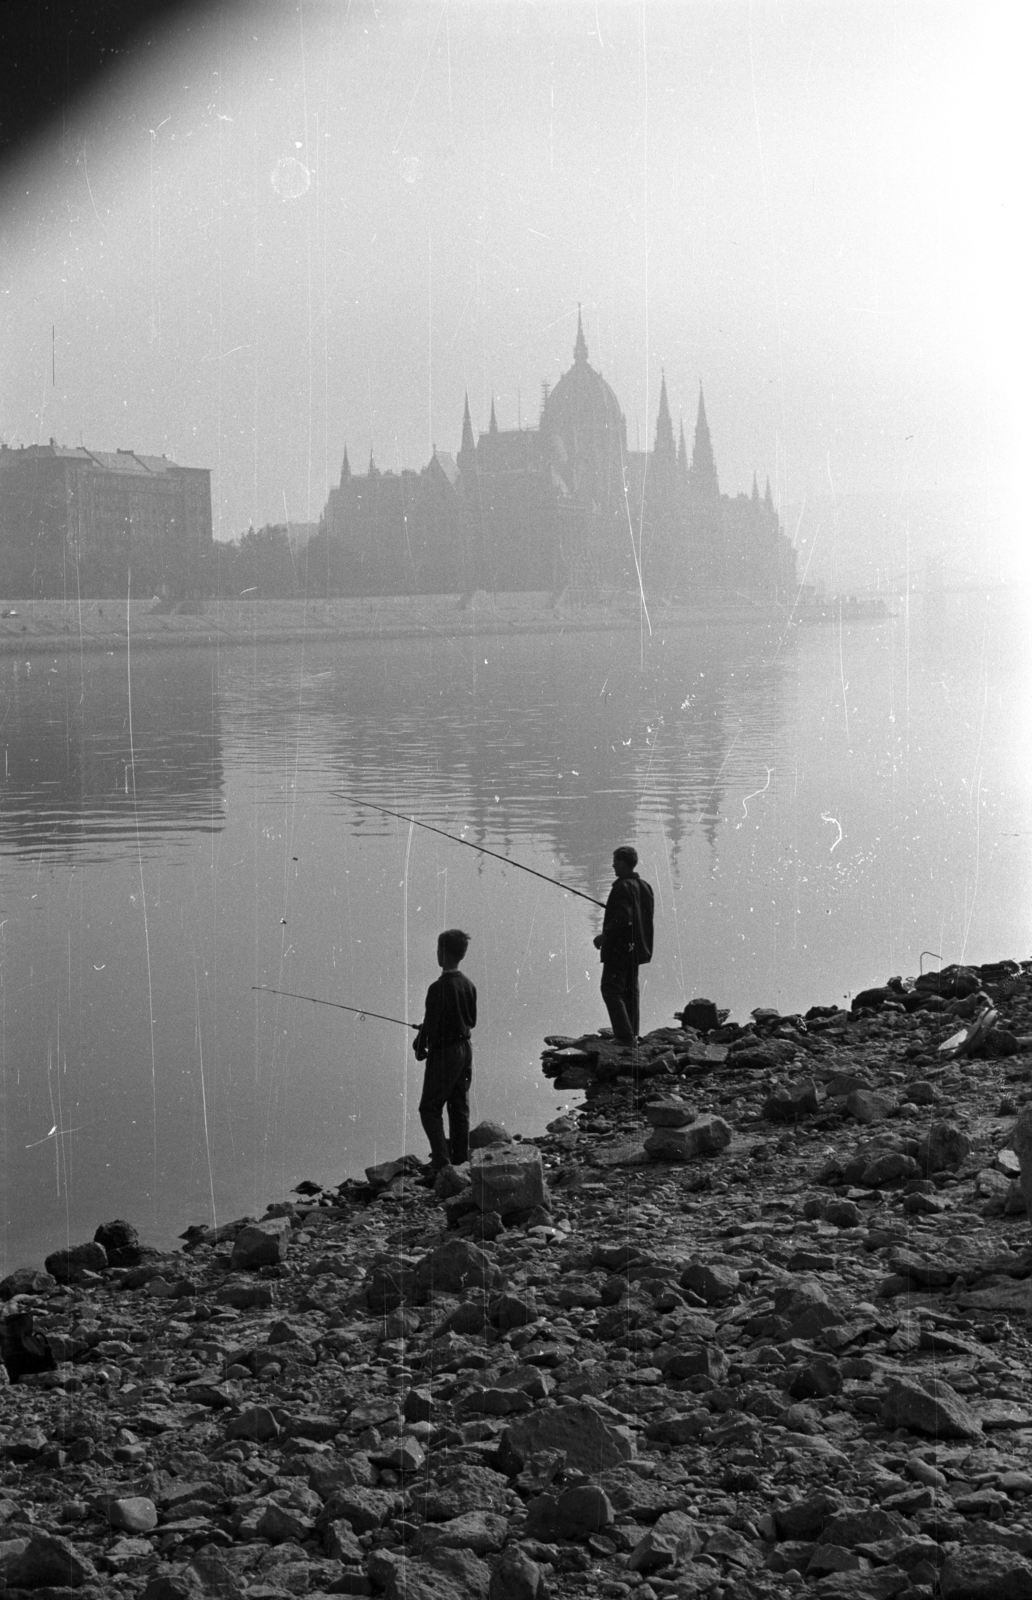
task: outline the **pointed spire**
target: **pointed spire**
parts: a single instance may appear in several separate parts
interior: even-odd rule
[[[492,395],[489,426],[489,432],[492,436],[498,433],[498,428],[496,418],[494,397]]]
[[[757,477],[756,473],[754,470],[752,484],[751,498],[753,505],[758,504],[759,500],[759,495]]]
[[[766,485],[764,498],[764,502],[768,509],[774,511],[774,506],[769,477],[769,475],[766,480]]]
[[[689,473],[689,483],[694,495],[714,500],[719,494],[719,488],[701,383],[691,465]]]
[[[677,463],[678,473],[681,478],[687,478],[688,470],[688,464],[686,444],[684,430],[683,417],[679,417],[679,435],[677,451]]]
[[[676,455],[665,381],[665,372],[662,376],[654,449],[655,466],[670,470],[675,465]]]
[[[374,460],[372,448],[371,447],[369,460],[368,475],[370,478],[379,477],[380,474]]]
[[[457,459],[457,463],[460,471],[476,471],[476,453],[467,391],[465,397],[461,444]]]
[[[347,447],[345,446],[339,481],[341,489],[347,484],[351,476]]]
[[[578,304],[578,321],[577,334],[574,349],[574,361],[576,365],[587,364],[588,352],[583,330],[580,302]]]

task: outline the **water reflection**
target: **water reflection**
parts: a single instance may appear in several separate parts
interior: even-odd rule
[[[437,640],[405,646],[354,645],[330,667],[320,651],[312,652],[302,680],[285,678],[258,703],[243,667],[223,682],[231,742],[242,738],[241,755],[307,763],[325,753],[342,795],[393,806],[515,857],[531,837],[549,850],[566,882],[594,894],[615,842],[634,838],[646,827],[658,827],[675,853],[696,828],[712,847],[729,790],[754,786],[784,722],[787,686],[793,681],[796,642],[758,631],[706,630],[643,641],[632,633],[508,637],[450,643]],[[352,806],[348,826],[357,837],[382,835],[397,826]]]
[[[214,832],[222,828],[223,771],[215,657],[206,650],[137,652],[129,663],[123,653],[0,658],[0,851],[18,855],[95,858],[98,847],[139,836],[148,855],[174,833]]]

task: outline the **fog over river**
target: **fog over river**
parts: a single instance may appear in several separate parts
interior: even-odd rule
[[[4,657],[0,663],[0,1044],[5,1272],[120,1216],[163,1245],[193,1221],[225,1220],[284,1196],[301,1177],[329,1183],[406,1148],[427,1154],[416,1111],[420,1078],[407,1029],[255,990],[261,984],[418,1020],[440,928],[458,923],[473,936],[466,968],[480,991],[472,1111],[532,1135],[567,1101],[539,1074],[542,1036],[602,1026],[594,907],[510,866],[359,806],[362,799],[410,813],[604,899],[613,846],[633,840],[656,892],[657,952],[643,982],[642,1029],[666,1024],[684,1000],[705,994],[740,1018],[761,1004],[792,1010],[844,1000],[867,984],[950,960],[1030,955],[1028,610],[1018,592],[911,598],[889,619],[778,630],[738,627],[415,640]]]

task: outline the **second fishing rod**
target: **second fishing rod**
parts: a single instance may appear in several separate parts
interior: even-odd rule
[[[492,849],[474,842],[410,815],[361,798],[347,791],[335,791],[338,795],[356,806],[389,816],[431,832],[484,855],[490,856],[516,869],[529,874],[605,910],[604,902],[553,877]]]

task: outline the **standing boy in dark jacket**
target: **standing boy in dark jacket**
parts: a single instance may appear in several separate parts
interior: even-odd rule
[[[613,870],[616,878],[606,902],[602,932],[593,939],[602,959],[601,993],[609,1014],[614,1038],[622,1044],[636,1044],[639,1029],[638,965],[652,960],[654,891],[635,872],[639,856],[632,846],[620,846],[613,853]]]
[[[457,1165],[467,1160],[469,1128],[469,1092],[472,1076],[472,1050],[470,1036],[477,1017],[475,985],[458,969],[469,945],[469,935],[458,929],[448,929],[439,936],[436,955],[443,974],[427,990],[424,1019],[412,1043],[417,1059],[426,1061],[419,1111],[421,1121],[431,1147],[431,1169],[433,1173],[448,1165]],[[448,1107],[449,1137],[445,1139],[443,1117],[444,1107]]]

